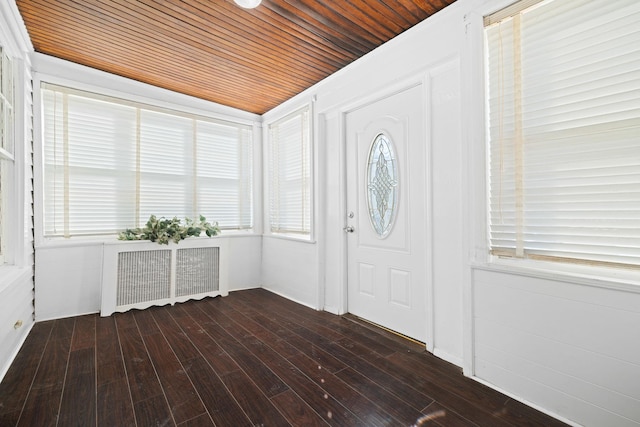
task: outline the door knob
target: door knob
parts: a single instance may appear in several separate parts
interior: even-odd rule
[[[345,226],[343,230],[348,233],[353,233],[355,230],[356,229],[352,226]]]

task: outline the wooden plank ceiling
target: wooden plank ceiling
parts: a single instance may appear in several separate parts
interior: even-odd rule
[[[450,4],[456,0],[264,0],[256,9],[242,9],[230,0],[16,0],[36,51],[171,90],[255,113],[262,114],[309,87]]]

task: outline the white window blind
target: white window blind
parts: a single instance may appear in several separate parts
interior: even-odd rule
[[[182,218],[203,215],[210,221],[218,221],[222,229],[252,229],[252,131],[250,126],[206,118],[48,84],[43,84],[44,208],[44,233],[47,237],[111,234],[130,228],[142,226],[151,215]],[[226,177],[226,181],[211,179],[222,175]]]
[[[140,114],[140,160],[139,169],[140,177],[139,181],[140,189],[140,217],[145,218],[162,211],[169,211],[180,218],[193,216],[194,208],[194,176],[196,172],[194,168],[194,147],[195,135],[192,119],[159,112],[142,110]]]
[[[636,0],[586,0],[556,1],[523,4],[524,9],[485,18],[485,32],[488,55],[487,67],[490,170],[490,248],[493,255],[640,268],[640,3]]]
[[[212,213],[213,217],[227,218],[230,223],[240,224],[238,228],[251,228],[253,221],[252,182],[252,174],[245,171],[252,171],[252,135],[245,129],[230,124],[198,121],[196,131],[197,146],[196,165],[197,175],[195,199],[199,210]]]
[[[311,153],[309,115],[309,108],[306,107],[270,125],[269,130],[270,158],[269,162],[270,194],[270,227],[272,233],[289,233],[305,235],[310,235],[311,189]]]

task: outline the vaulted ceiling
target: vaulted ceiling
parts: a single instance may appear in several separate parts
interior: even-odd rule
[[[16,0],[36,51],[157,86],[251,112],[262,114],[309,87],[450,4],[456,0],[264,0],[256,9],[242,9],[230,0]]]

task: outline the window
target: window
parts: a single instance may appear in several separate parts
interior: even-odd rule
[[[270,229],[272,233],[296,234],[309,237],[311,226],[311,148],[310,139],[309,108],[305,107],[269,126],[269,146],[270,218]]]
[[[532,2],[528,0],[485,18],[485,33],[488,56],[487,69],[490,205],[490,250],[497,256],[640,268],[640,2],[633,0],[589,0]]]
[[[143,225],[151,215],[182,218],[203,215],[210,221],[218,221],[222,229],[252,229],[252,126],[212,119],[88,93],[43,83],[44,161],[44,235],[48,237],[109,234]]]
[[[0,265],[12,262],[10,251],[11,244],[9,224],[12,218],[11,203],[14,169],[14,70],[13,62],[0,45]]]

